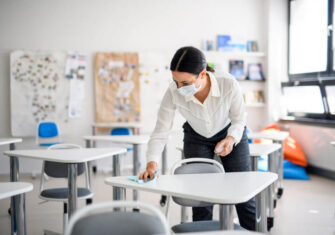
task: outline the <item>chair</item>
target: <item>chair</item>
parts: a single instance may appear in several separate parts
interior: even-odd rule
[[[90,235],[94,234],[105,235],[133,235],[170,234],[168,223],[161,212],[156,208],[150,205],[141,202],[129,201],[114,201],[110,202],[99,203],[85,207],[79,210],[73,215],[65,232],[65,235]],[[140,212],[131,212],[135,208],[140,210]],[[127,212],[126,208],[130,208]]]
[[[110,134],[113,135],[131,135],[131,133],[129,129],[127,128],[116,128],[112,129]],[[127,149],[127,153],[128,152],[132,151],[132,148],[128,147]]]
[[[63,233],[66,227],[68,218],[67,211],[68,189],[67,187],[59,188],[52,188],[44,189],[44,174],[50,177],[59,178],[68,178],[68,165],[64,163],[60,163],[47,161],[43,161],[42,168],[40,184],[40,192],[39,196],[42,200],[49,201],[58,201],[63,202]],[[91,204],[92,202],[93,193],[91,192],[91,188],[88,169],[87,163],[79,163],[77,166],[78,176],[85,172],[86,186],[85,188],[78,188],[78,199],[86,199],[86,204]],[[47,148],[51,151],[56,151],[60,149],[80,149],[81,146],[73,144],[56,144]],[[55,233],[45,230],[43,234],[53,234]]]
[[[40,122],[38,126],[38,132],[36,137],[36,141],[39,146],[47,147],[51,146],[55,144],[59,144],[61,143],[60,140],[59,131],[56,123],[54,122]]]
[[[189,158],[177,162],[172,166],[171,170],[171,174],[193,174],[216,173],[225,173],[223,166],[217,161],[211,159],[199,158]],[[176,233],[199,232],[210,231],[214,231],[219,230],[219,221],[204,221],[188,222],[179,224],[172,227],[172,231]],[[173,201],[179,205],[185,207],[202,207],[214,205],[211,203],[187,199],[176,197],[172,197]],[[167,203],[166,217],[168,217],[169,206],[171,197],[169,195]],[[234,229],[243,229],[237,225],[236,225],[234,225]]]

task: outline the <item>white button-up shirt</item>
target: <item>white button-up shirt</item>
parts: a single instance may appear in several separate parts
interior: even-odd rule
[[[166,143],[173,124],[175,110],[177,109],[195,131],[199,134],[207,138],[212,137],[226,127],[231,122],[227,135],[233,137],[236,141],[235,145],[239,143],[243,134],[244,128],[246,124],[246,117],[243,97],[238,83],[234,77],[228,73],[218,79],[212,73],[207,72],[210,78],[211,85],[209,93],[203,104],[193,96],[185,97],[179,94],[176,84],[172,82],[167,90],[161,103],[155,128],[151,136],[148,144],[147,157],[147,161],[153,161],[157,162],[160,157]]]

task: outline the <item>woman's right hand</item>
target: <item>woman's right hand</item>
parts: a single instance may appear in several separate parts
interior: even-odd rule
[[[157,163],[153,161],[147,163],[146,170],[142,173],[140,174],[139,179],[143,179],[145,183],[146,182],[147,182],[148,177],[149,177],[151,181],[154,177],[155,172],[156,174],[157,168]],[[160,175],[156,176],[159,177],[159,176]]]

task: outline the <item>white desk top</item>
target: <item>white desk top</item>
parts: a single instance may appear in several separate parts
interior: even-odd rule
[[[25,193],[33,190],[33,186],[31,183],[19,182],[1,182],[0,185],[0,199],[2,199]]]
[[[332,141],[331,144],[332,145],[335,147],[335,141]]]
[[[248,231],[237,231],[230,230],[232,231],[216,231],[204,232],[200,232],[182,233],[178,233],[178,235],[266,235],[263,233]]]
[[[0,138],[0,145],[3,145],[15,143],[22,142],[22,139],[20,138]]]
[[[126,153],[126,148],[113,147],[115,148],[94,148],[72,149],[63,149],[51,150],[45,149],[27,150],[23,150],[5,151],[4,154],[8,156],[11,156],[28,158],[64,163],[77,163],[86,162],[103,158],[108,157],[119,154]]]
[[[250,154],[250,156],[255,157],[259,157],[263,155],[267,155],[272,153],[276,151],[281,148],[281,145],[279,144],[249,144]]]
[[[261,139],[261,138],[265,139],[269,139],[278,141],[282,141],[288,137],[289,136],[289,132],[281,131],[279,132],[270,133],[252,132],[247,134],[248,138],[251,139]]]
[[[147,144],[149,140],[149,136],[147,135],[98,135],[94,136],[86,136],[82,137],[86,140],[103,141],[108,141],[117,143],[134,144]]]
[[[252,198],[266,188],[278,178],[277,174],[269,172],[235,172],[232,173],[193,174],[167,175],[162,175],[155,183],[149,184],[141,184],[131,181],[126,177],[112,177],[105,179],[105,183],[109,185],[158,193],[164,195],[168,195],[209,202],[217,204],[235,204],[245,202]]]
[[[124,127],[127,128],[138,128],[142,127],[142,123],[134,122],[116,122],[112,123],[93,123],[92,125],[93,127],[97,127],[114,128]]]

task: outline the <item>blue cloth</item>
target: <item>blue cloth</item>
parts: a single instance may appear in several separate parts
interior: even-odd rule
[[[143,180],[139,179],[139,176],[128,176],[128,180],[129,179],[132,181],[136,182],[140,184],[144,184],[153,183],[156,181],[158,173],[160,172],[158,171],[156,171],[155,175],[154,173],[154,177],[151,181],[149,177],[148,178],[147,182],[146,182]]]

